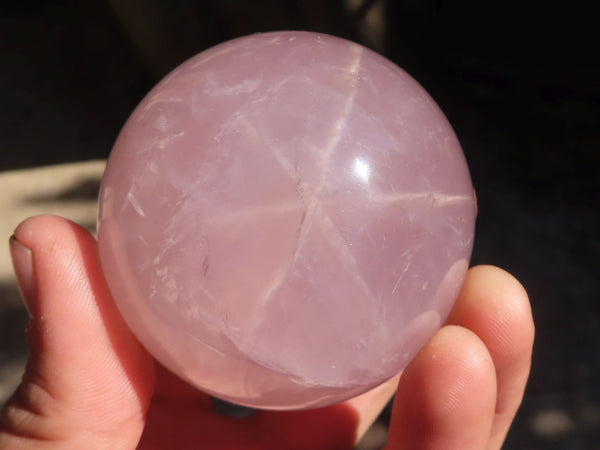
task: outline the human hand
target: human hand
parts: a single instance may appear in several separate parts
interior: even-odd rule
[[[22,222],[11,241],[11,251],[18,277],[31,318],[27,333],[30,356],[22,383],[4,408],[0,429],[0,449],[189,449],[350,449],[372,423],[397,388],[388,440],[388,449],[442,448],[447,449],[499,449],[522,399],[530,367],[534,329],[527,294],[510,274],[488,265],[471,269],[447,323],[426,345],[402,374],[370,392],[343,403],[320,409],[288,412],[259,411],[242,420],[214,414],[209,396],[184,383],[161,366],[144,350],[125,325],[110,295],[99,264],[96,241],[86,230],[64,219],[40,215]]]

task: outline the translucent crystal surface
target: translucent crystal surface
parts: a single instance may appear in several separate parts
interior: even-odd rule
[[[187,381],[220,398],[250,406],[281,409],[323,406],[360,394],[398,373],[440,326],[452,306],[468,266],[474,229],[474,199],[468,169],[456,137],[438,106],[412,78],[389,61],[362,46],[330,36],[299,32],[278,32],[248,36],[213,47],[182,64],[157,85],[137,107],[120,134],[109,159],[101,190],[98,234],[101,260],[111,292],[130,328],[157,359]]]

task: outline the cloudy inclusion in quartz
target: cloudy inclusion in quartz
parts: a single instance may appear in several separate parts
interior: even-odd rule
[[[460,146],[447,120],[428,94],[401,69],[364,47],[334,37],[302,32],[280,32],[253,35],[216,46],[187,61],[162,80],[138,106],[121,132],[111,154],[101,188],[98,236],[101,262],[112,293],[123,316],[138,338],[158,360],[189,382],[217,397],[249,406],[278,409],[314,407],[338,402],[370,389],[401,371],[447,316],[463,280],[471,253],[474,223],[474,201],[469,173]]]

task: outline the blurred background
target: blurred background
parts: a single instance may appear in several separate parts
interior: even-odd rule
[[[471,0],[170,0],[68,0],[58,1],[26,0],[0,5],[0,231],[7,240],[17,222],[34,213],[56,211],[94,229],[95,200],[104,163],[90,161],[106,158],[121,126],[145,93],[175,65],[214,44],[253,32],[287,29],[311,30],[349,38],[382,53],[409,72],[431,93],[451,121],[466,153],[479,201],[479,216],[472,264],[488,263],[502,266],[520,279],[530,293],[537,329],[533,369],[525,400],[507,440],[506,449],[600,449],[600,266],[600,212],[598,170],[600,159],[600,36],[589,2],[486,2]],[[6,246],[0,257],[0,404],[19,380],[26,356],[24,329],[27,320],[11,270]],[[386,410],[360,448],[375,449],[383,445],[390,415]]]

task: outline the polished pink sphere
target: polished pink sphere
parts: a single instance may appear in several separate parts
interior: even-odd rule
[[[444,321],[464,279],[473,243],[475,203],[467,165],[456,137],[442,112],[418,83],[391,62],[360,45],[330,36],[303,32],[278,32],[247,36],[216,46],[188,60],[163,79],[135,109],[119,136],[110,157],[101,187],[98,237],[102,266],[110,289],[125,320],[144,346],[164,365],[195,386],[222,399],[254,407],[280,409],[315,407],[339,402],[369,390],[401,371]]]

